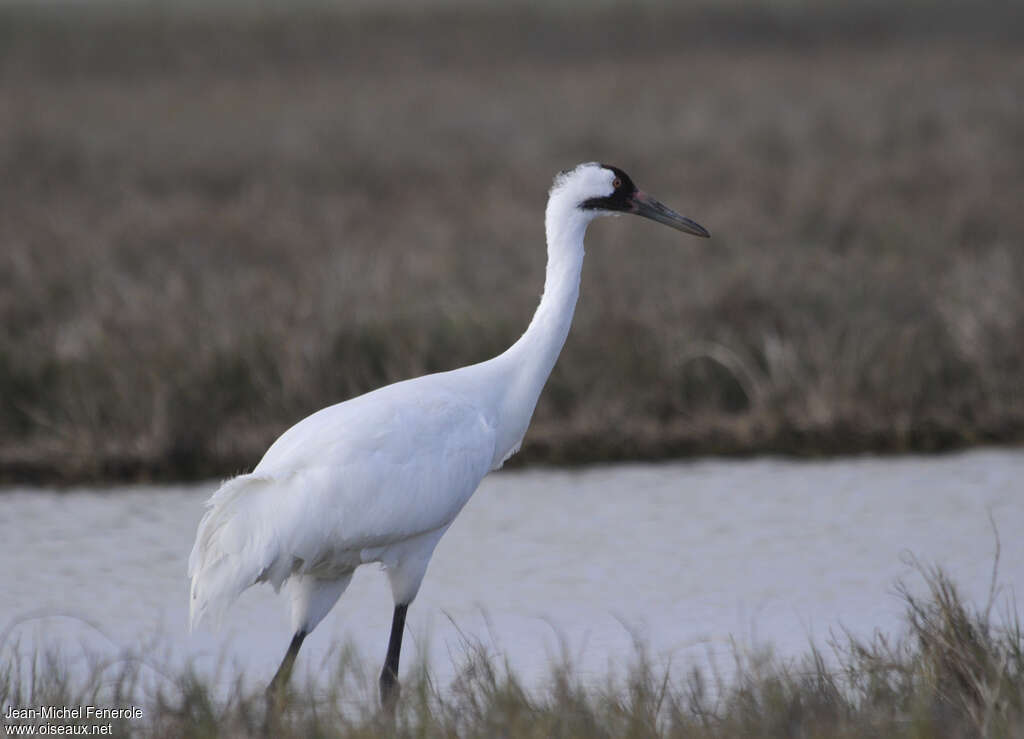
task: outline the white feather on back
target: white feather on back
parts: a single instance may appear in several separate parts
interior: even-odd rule
[[[268,582],[277,589],[294,573],[328,580],[343,577],[364,561],[381,561],[389,547],[448,527],[489,470],[495,453],[493,429],[470,398],[446,389],[443,373],[400,383],[325,409],[296,424],[272,445],[253,473],[228,480],[210,499],[188,564],[192,587],[191,621],[194,627],[207,615],[218,617],[246,588],[257,582]]]

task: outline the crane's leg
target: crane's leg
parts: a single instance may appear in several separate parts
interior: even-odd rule
[[[393,713],[400,693],[400,687],[398,683],[398,673],[401,647],[408,604],[395,605],[391,633],[385,663],[379,681],[381,705],[387,711]]]
[[[304,639],[307,635],[305,631],[299,630],[294,636],[291,642],[279,668],[272,679],[266,691],[268,702],[279,702],[285,686],[289,679],[299,650]]]

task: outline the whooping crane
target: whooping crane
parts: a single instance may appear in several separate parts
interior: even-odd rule
[[[226,481],[208,501],[189,560],[192,628],[207,615],[219,616],[248,586],[267,581],[277,590],[286,584],[291,600],[292,641],[267,691],[272,699],[285,686],[304,638],[318,625],[342,595],[358,565],[379,561],[387,572],[395,604],[391,632],[379,686],[382,705],[392,709],[398,696],[399,657],[407,610],[417,593],[435,546],[488,472],[498,468],[519,449],[542,389],[566,340],[578,295],[587,225],[596,217],[631,212],[696,236],[709,237],[706,229],[666,207],[638,188],[621,168],[587,162],[557,176],[550,191],[545,218],[548,257],[543,297],[524,335],[503,354],[482,363],[395,383],[316,412],[290,428],[273,443],[253,471]]]

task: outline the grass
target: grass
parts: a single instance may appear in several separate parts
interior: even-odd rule
[[[705,244],[626,218],[591,229],[579,309],[568,344],[541,400],[521,460],[562,463],[700,453],[918,451],[1024,439],[1024,213],[1019,204],[1024,167],[1024,25],[1014,7],[934,4],[706,7],[543,11],[540,6],[332,11],[314,4],[302,11],[190,13],[0,7],[0,345],[0,479],[48,481],[216,476],[252,466],[272,439],[306,413],[393,380],[482,360],[507,347],[526,326],[541,287],[544,263],[541,211],[553,172],[590,158],[616,162],[664,201],[709,227],[715,238]]]
[[[393,720],[377,709],[373,678],[348,651],[341,654],[326,688],[311,684],[294,688],[284,712],[267,717],[262,691],[245,687],[240,676],[226,693],[189,670],[166,675],[140,692],[152,667],[145,659],[124,659],[111,663],[95,662],[91,673],[72,678],[58,656],[17,657],[14,645],[2,645],[7,657],[0,667],[0,704],[5,706],[88,705],[143,708],[142,718],[112,721],[115,736],[256,736],[266,732],[279,737],[481,737],[504,736],[527,737],[1018,737],[1024,735],[1024,644],[1017,613],[1008,607],[997,620],[992,613],[999,599],[995,590],[983,608],[967,606],[942,570],[918,566],[927,588],[922,595],[903,585],[899,591],[906,608],[905,633],[897,638],[878,634],[867,641],[848,634],[833,635],[830,654],[813,648],[802,660],[782,661],[765,652],[753,655],[738,654],[729,679],[694,668],[687,672],[660,667],[639,647],[633,661],[602,683],[584,682],[568,662],[553,666],[545,684],[529,688],[487,647],[468,641],[455,677],[449,685],[439,686],[424,665],[404,677],[402,700]]]

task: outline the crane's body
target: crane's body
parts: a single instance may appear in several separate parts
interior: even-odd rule
[[[294,640],[270,688],[286,681],[302,640],[331,610],[360,564],[381,562],[388,575],[397,609],[381,684],[383,702],[395,695],[398,657],[406,609],[416,595],[435,546],[488,472],[501,466],[520,447],[541,391],[567,337],[579,291],[585,228],[594,217],[619,211],[635,212],[703,237],[708,232],[638,191],[621,169],[588,163],[558,177],[551,191],[545,218],[548,258],[544,295],[524,335],[502,355],[478,364],[396,383],[319,411],[296,424],[275,441],[252,472],[226,481],[209,500],[189,562],[192,626],[209,613],[220,615],[243,590],[259,582],[288,587]]]

